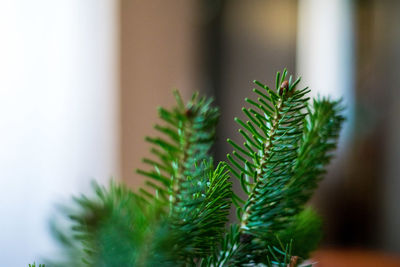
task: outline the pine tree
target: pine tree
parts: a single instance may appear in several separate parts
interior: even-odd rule
[[[297,89],[300,79],[293,81],[285,69],[281,75],[278,71],[274,90],[255,80],[259,88],[253,90],[258,100],[244,99],[252,108],[242,108],[248,122],[235,118],[240,127],[239,132],[243,137],[243,145],[228,139],[234,150],[227,157],[228,161],[215,164],[209,151],[214,141],[219,112],[210,99],[195,94],[186,105],[177,91],[175,94],[177,104],[172,110],[161,108],[157,111],[164,124],[154,126],[161,135],[145,139],[151,143],[153,158],[143,160],[150,167],[137,172],[147,177],[146,188],[134,192],[123,185],[112,183],[107,188],[94,184],[95,198],[83,196],[75,198],[78,209],[65,209],[73,223],[72,234],[53,225],[54,231],[65,248],[63,261],[51,262],[51,266],[226,266],[297,266],[315,249],[321,236],[321,220],[313,210],[305,206],[325,173],[325,168],[332,157],[343,120],[341,103],[326,98],[308,99],[309,88]],[[233,192],[230,176],[239,179],[244,194]],[[231,203],[236,210],[237,220],[227,227]]]

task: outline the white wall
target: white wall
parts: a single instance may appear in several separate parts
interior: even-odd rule
[[[0,260],[2,266],[25,266],[54,249],[47,228],[47,222],[56,202],[65,202],[71,195],[88,190],[90,179],[95,178],[104,183],[111,175],[118,176],[117,109],[117,13],[117,1],[109,0],[2,0],[0,4]]]
[[[341,140],[342,144],[348,141],[352,132],[351,128],[354,123],[354,86],[355,80],[354,61],[354,13],[352,1],[344,0],[331,0],[327,1],[315,0],[299,0],[298,13],[297,50],[296,69],[302,77],[302,83],[308,86],[312,89],[311,94],[314,96],[328,96],[334,99],[343,98],[343,103],[346,107],[346,115],[347,121],[344,126],[344,129]]]

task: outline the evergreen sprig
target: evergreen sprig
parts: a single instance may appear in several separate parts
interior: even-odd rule
[[[161,136],[145,139],[152,144],[151,151],[154,157],[143,159],[151,170],[137,170],[146,177],[147,189],[139,189],[137,194],[121,185],[113,183],[107,188],[95,185],[96,198],[83,196],[75,199],[80,211],[69,211],[73,224],[73,237],[56,230],[59,238],[69,249],[71,258],[83,259],[78,262],[70,259],[59,266],[79,266],[83,264],[91,266],[291,266],[296,266],[309,256],[310,251],[316,248],[321,235],[321,221],[315,212],[305,206],[322,177],[332,156],[343,120],[340,102],[322,98],[315,99],[310,104],[308,96],[309,88],[298,89],[300,79],[293,80],[284,69],[283,74],[277,73],[275,90],[255,80],[259,88],[253,90],[258,96],[257,100],[245,99],[252,107],[242,109],[248,120],[234,119],[240,126],[239,132],[243,137],[243,146],[228,138],[235,151],[227,156],[229,164],[222,162],[214,165],[210,152],[214,139],[219,110],[212,106],[212,100],[194,95],[186,105],[179,94],[175,92],[177,104],[173,109],[159,108],[159,115],[164,124],[154,126]],[[231,189],[230,173],[239,180],[246,197],[243,199]],[[238,221],[233,223],[226,229],[231,202],[235,204]]]
[[[239,118],[234,119],[244,128],[238,131],[244,136],[245,142],[242,149],[243,157],[239,152],[233,151],[236,159],[228,154],[228,159],[239,169],[239,173],[232,168],[232,172],[239,178],[244,190],[249,196],[243,207],[244,212],[241,218],[241,227],[246,233],[257,235],[277,231],[276,227],[285,227],[281,220],[287,215],[277,217],[283,213],[280,199],[286,197],[276,192],[281,192],[293,175],[293,167],[295,163],[299,146],[303,131],[303,123],[305,115],[302,111],[306,106],[308,98],[304,97],[309,89],[296,90],[296,86],[300,80],[296,80],[293,84],[285,82],[286,72],[285,70],[281,78],[278,72],[276,84],[277,92],[259,82],[254,82],[266,91],[263,92],[253,89],[261,96],[257,102],[249,99],[245,100],[256,108],[242,109],[249,119],[245,124]],[[251,156],[251,161],[244,156]],[[264,102],[263,98],[271,102]],[[280,220],[279,224],[273,221]],[[260,114],[264,111],[264,117]]]
[[[278,235],[286,229],[296,229],[296,220],[316,187],[324,172],[324,168],[331,158],[330,151],[335,148],[342,121],[340,102],[326,99],[317,99],[313,101],[313,107],[309,106],[307,94],[310,90],[306,87],[300,90],[296,88],[301,79],[292,82],[292,77],[285,81],[287,74],[285,69],[281,76],[278,71],[276,82],[276,92],[258,81],[254,82],[260,86],[261,90],[256,89],[252,90],[259,95],[258,101],[245,99],[254,107],[242,110],[249,119],[246,123],[239,119],[235,119],[242,128],[238,131],[244,136],[244,145],[240,146],[228,138],[228,142],[236,149],[228,158],[231,163],[230,170],[240,181],[243,189],[248,197],[243,206],[239,206],[240,233],[250,240],[242,250],[238,250],[238,257],[252,255],[249,260],[262,261],[269,252],[265,246],[274,243]],[[311,226],[319,223],[311,215],[306,217]],[[307,257],[309,250],[304,250],[299,253]],[[310,244],[310,250],[315,248]],[[303,241],[296,239],[296,243]]]
[[[162,223],[164,211],[157,203],[146,202],[142,197],[134,193],[125,187],[111,182],[107,189],[94,183],[95,197],[89,198],[83,195],[73,198],[80,210],[71,209],[66,211],[72,222],[73,236],[66,235],[64,231],[57,229],[58,239],[69,249],[65,251],[66,259],[48,263],[52,266],[97,266],[101,267],[134,266],[141,266],[145,263],[159,264],[166,259],[171,261],[174,255],[167,255],[172,252],[165,247],[176,241],[173,235],[166,235],[166,230]]]
[[[219,164],[215,170],[209,153],[215,137],[215,130],[219,115],[218,108],[211,107],[212,99],[200,98],[195,94],[186,106],[179,94],[175,92],[177,106],[171,110],[159,108],[159,116],[168,126],[155,125],[155,128],[168,138],[146,138],[154,146],[151,151],[156,155],[158,161],[147,159],[143,160],[155,169],[149,172],[139,170],[138,172],[161,184],[157,185],[150,181],[146,183],[156,189],[156,199],[168,206],[168,219],[172,229],[181,233],[182,239],[179,243],[184,249],[177,251],[189,260],[207,255],[214,250],[223,234],[230,206],[231,184],[228,180],[227,170],[224,163]],[[147,197],[153,198],[153,194],[143,191]]]

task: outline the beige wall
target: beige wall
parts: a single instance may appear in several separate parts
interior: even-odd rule
[[[160,105],[169,107],[174,103],[172,88],[178,88],[186,98],[191,94],[191,90],[195,88],[194,83],[195,73],[193,61],[196,49],[196,42],[193,29],[196,8],[195,1],[179,0],[173,0],[167,1],[161,0],[145,1],[122,0],[120,8],[121,12],[121,43],[120,47],[121,87],[121,126],[122,179],[129,185],[136,187],[142,183],[143,178],[135,173],[135,168],[142,167],[141,158],[149,155],[149,145],[144,142],[144,137],[155,133],[151,126],[156,122],[157,113],[155,108]]]

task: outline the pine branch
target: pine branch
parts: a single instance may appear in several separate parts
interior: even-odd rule
[[[169,138],[168,140],[159,138],[148,138],[147,140],[154,144],[153,152],[158,157],[158,161],[148,159],[144,161],[153,166],[155,171],[150,172],[138,171],[155,181],[162,182],[157,185],[151,182],[146,183],[156,188],[156,195],[164,196],[161,201],[168,202],[169,210],[169,219],[172,230],[181,233],[182,238],[179,242],[178,252],[188,261],[205,256],[215,249],[225,231],[225,226],[230,206],[231,190],[231,184],[228,180],[225,164],[221,164],[214,170],[209,151],[214,140],[216,124],[219,116],[219,109],[211,107],[212,99],[198,98],[196,93],[185,107],[179,94],[175,93],[178,105],[173,110],[159,109],[159,115],[169,126],[156,126],[156,129]]]
[[[72,210],[68,212],[73,224],[72,228],[73,232],[72,237],[60,236],[68,242],[63,242],[69,255],[66,260],[58,260],[48,264],[52,266],[97,266],[101,267],[124,266],[154,266],[158,265],[169,266],[174,266],[182,260],[175,253],[174,247],[170,244],[176,244],[181,238],[174,232],[170,232],[167,226],[166,213],[159,203],[150,203],[123,186],[111,183],[108,189],[94,184],[95,198],[88,198],[84,196],[75,198],[75,202],[78,204],[79,210]],[[62,234],[61,230],[57,230],[58,234]]]
[[[122,186],[119,186],[112,183],[108,190],[99,186],[95,185],[95,189],[98,199],[94,199],[90,200],[85,197],[76,198],[76,202],[84,209],[81,214],[73,215],[70,218],[75,221],[75,225],[72,229],[76,232],[75,237],[83,243],[86,256],[83,261],[90,266],[123,266],[136,265],[143,261],[143,257],[150,253],[154,253],[153,241],[157,240],[161,241],[158,235],[159,228],[158,224],[163,214],[161,209],[154,205],[150,205],[144,202],[141,198]]]
[[[294,216],[287,228],[276,233],[277,236],[281,243],[286,244],[292,242],[292,253],[299,257],[299,262],[308,259],[310,255],[310,252],[316,249],[322,237],[322,221],[315,211],[310,208],[306,208],[298,214],[299,215]],[[271,245],[278,246],[280,243],[273,239]]]
[[[199,197],[200,202],[198,210],[191,216],[187,216],[183,226],[188,223],[197,226],[190,231],[194,237],[192,244],[196,250],[195,257],[206,257],[214,250],[221,240],[223,235],[225,232],[225,224],[227,223],[229,214],[231,194],[231,184],[228,180],[229,176],[224,163],[220,163],[214,171],[210,171],[205,194]],[[186,235],[186,231],[181,234]],[[180,230],[184,229],[187,227],[184,227]]]
[[[308,108],[308,114],[305,126],[302,142],[294,168],[295,176],[286,187],[291,188],[297,188],[290,197],[297,201],[296,205],[300,206],[307,202],[312,195],[322,177],[325,172],[325,167],[330,161],[333,155],[331,152],[336,148],[339,135],[344,119],[341,113],[343,109],[341,105],[341,101],[331,101],[325,98],[320,99],[314,99],[312,107]]]
[[[240,132],[244,139],[243,147],[228,139],[234,150],[228,157],[230,166],[223,162],[214,167],[209,151],[214,140],[216,124],[219,116],[219,110],[211,106],[212,100],[198,97],[196,93],[186,106],[176,91],[177,106],[169,110],[160,107],[159,115],[165,124],[155,126],[162,136],[145,139],[153,145],[151,151],[156,159],[144,159],[145,163],[151,166],[151,171],[137,170],[148,178],[146,182],[151,190],[139,189],[138,195],[122,185],[111,184],[108,189],[95,185],[94,190],[96,194],[95,198],[79,197],[74,199],[80,210],[68,211],[73,222],[73,235],[69,236],[60,230],[54,231],[67,249],[68,261],[49,265],[55,266],[80,266],[84,263],[90,266],[256,266],[297,266],[317,245],[320,235],[320,220],[314,212],[304,208],[325,171],[336,145],[342,121],[340,101],[331,101],[325,98],[314,100],[312,107],[308,102],[307,87],[301,90],[295,89],[301,79],[292,82],[292,77],[285,81],[287,73],[285,69],[281,76],[278,72],[275,91],[261,83],[254,81],[262,88],[252,90],[260,97],[256,100],[245,99],[252,107],[243,111],[249,120],[245,122],[236,117],[235,121],[241,126]],[[238,178],[247,196],[245,200],[232,193],[228,170]],[[225,227],[232,201],[236,205],[239,224],[232,224],[227,233]]]
[[[325,167],[331,157],[329,151],[335,147],[343,118],[340,114],[341,110],[338,102],[332,102],[325,99],[321,100],[315,100],[313,110],[308,105],[307,88],[297,91],[296,87],[300,79],[292,83],[292,78],[285,80],[287,73],[285,69],[282,76],[278,73],[276,80],[276,92],[259,82],[255,81],[263,90],[253,89],[260,96],[257,101],[246,99],[255,109],[242,109],[249,120],[245,123],[239,119],[235,119],[243,129],[238,130],[244,136],[244,145],[240,146],[228,138],[228,142],[236,149],[227,158],[231,162],[230,171],[240,180],[243,189],[248,196],[243,206],[239,206],[240,234],[247,242],[244,247],[240,238],[237,246],[242,245],[242,249],[237,251],[236,258],[242,258],[250,253],[249,262],[265,262],[261,255],[271,253],[266,247],[275,243],[276,237],[282,230],[295,229],[296,216],[304,209],[304,205],[311,195],[322,175]],[[308,251],[315,246],[309,245],[304,251]]]
[[[280,241],[275,245],[267,245],[262,256],[258,258],[254,257],[252,249],[257,248],[250,243],[250,239],[246,239],[240,232],[240,228],[237,224],[232,224],[222,243],[219,251],[210,257],[202,261],[200,266],[257,266],[280,267],[286,267],[290,265],[293,259],[292,254],[292,241],[290,241],[284,245]],[[265,265],[257,265],[262,262]],[[269,253],[265,253],[266,250]]]
[[[236,118],[236,121],[246,130],[238,130],[245,138],[244,150],[253,157],[251,164],[242,153],[243,157],[235,156],[240,162],[228,154],[228,159],[239,169],[240,175],[233,168],[233,171],[240,180],[249,196],[243,208],[244,212],[241,218],[241,229],[246,233],[254,235],[263,234],[271,230],[271,224],[281,210],[276,207],[278,198],[282,197],[279,193],[293,174],[292,167],[294,165],[302,133],[302,126],[305,115],[300,111],[305,108],[307,99],[305,95],[309,89],[297,90],[295,88],[300,79],[291,84],[285,81],[286,69],[281,76],[277,74],[277,92],[273,91],[258,81],[254,82],[264,89],[265,93],[254,89],[262,97],[257,102],[245,99],[259,110],[249,109],[244,111],[250,121],[245,123]],[[240,151],[234,151],[234,155],[240,155]],[[262,98],[269,100],[271,104],[266,103]],[[251,176],[252,182],[248,177]]]
[[[202,98],[198,99],[198,95],[194,94],[190,102],[185,106],[178,92],[174,91],[178,106],[170,110],[159,108],[159,116],[166,124],[166,126],[155,125],[155,129],[167,138],[146,138],[147,141],[153,144],[152,152],[158,160],[145,159],[144,162],[150,165],[155,169],[149,172],[138,170],[138,173],[142,174],[153,180],[161,185],[147,184],[156,189],[156,195],[162,196],[169,202],[171,213],[174,208],[175,204],[181,200],[181,188],[183,183],[190,177],[194,180],[203,175],[208,165],[203,162],[209,160],[208,152],[213,142],[215,134],[215,128],[219,115],[218,109],[211,107],[211,99]]]

